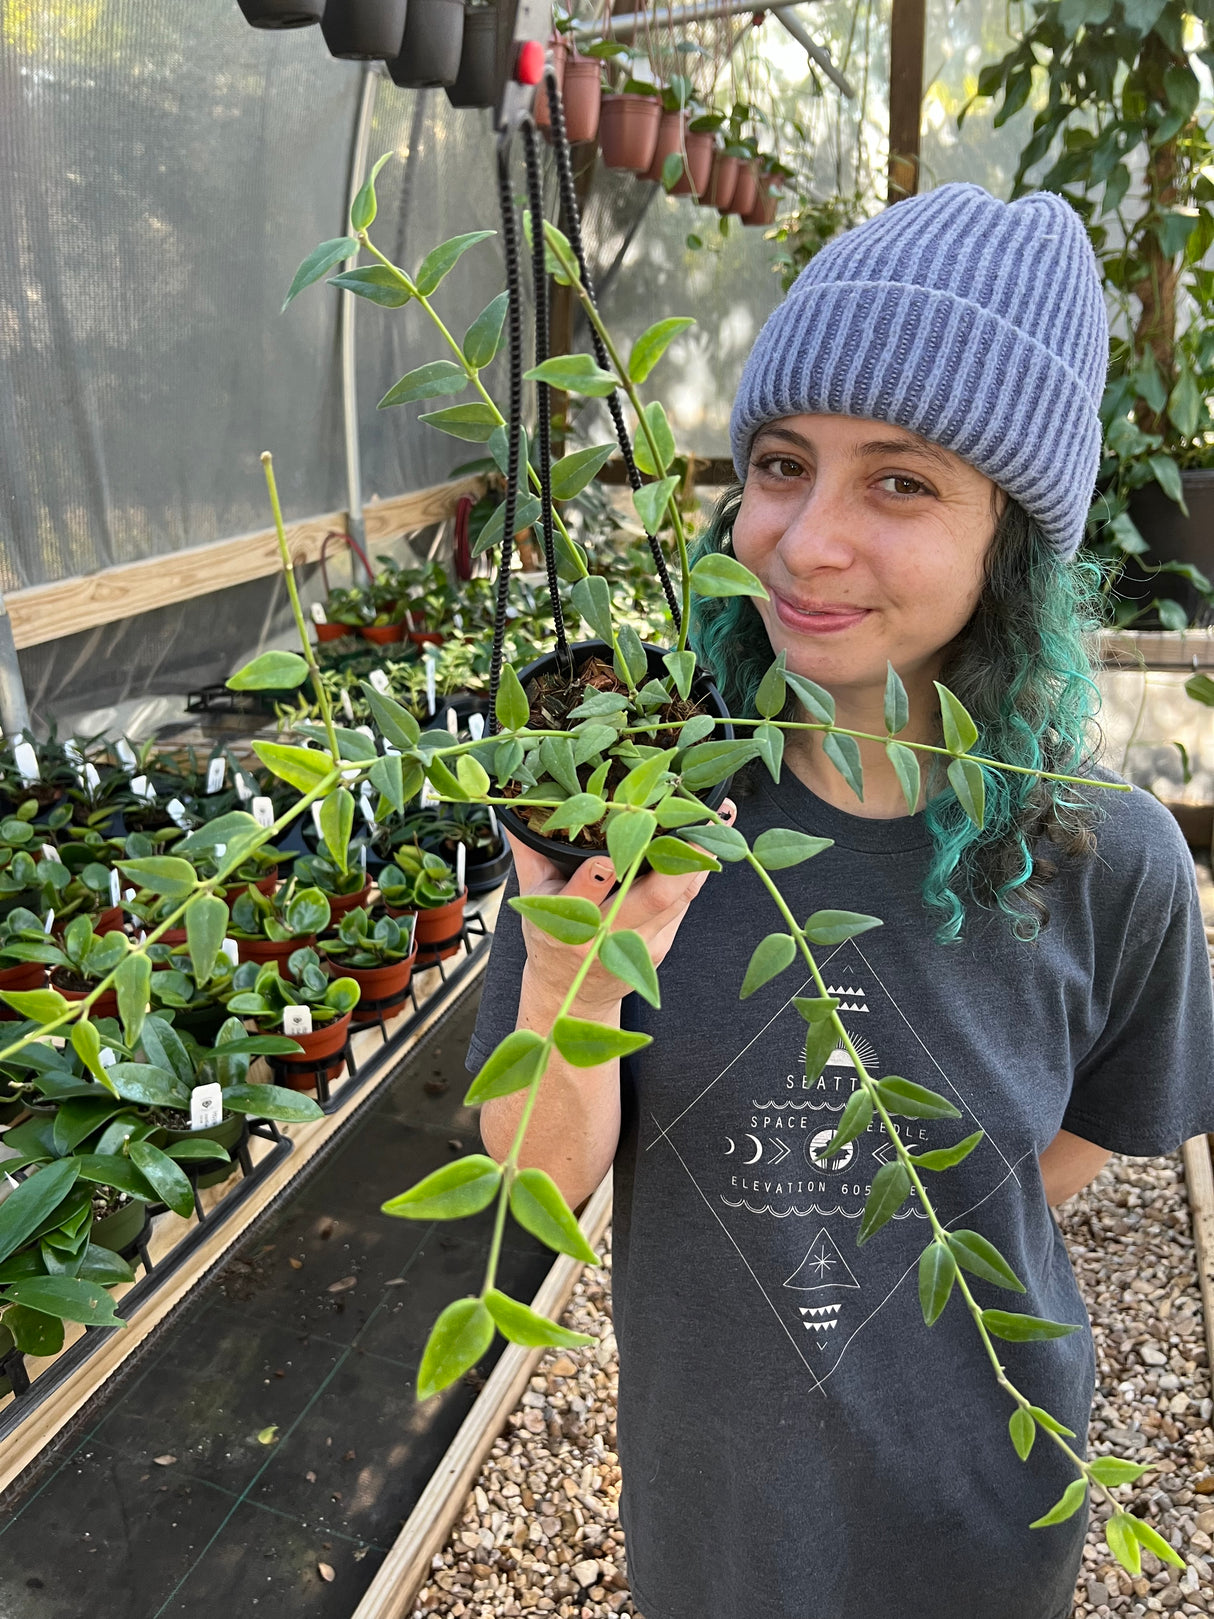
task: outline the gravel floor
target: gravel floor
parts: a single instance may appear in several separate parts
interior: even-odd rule
[[[1073,1613],[1077,1616],[1155,1613],[1214,1614],[1214,1443],[1210,1373],[1180,1153],[1161,1159],[1113,1159],[1095,1182],[1060,1210],[1061,1222],[1093,1323],[1099,1370],[1089,1449],[1151,1462],[1154,1470],[1138,1485],[1118,1492],[1187,1558],[1184,1576],[1144,1552],[1144,1573],[1134,1581],[1112,1561],[1095,1524],[1090,1532]],[[623,1534],[618,1522],[619,1471],[614,1447],[617,1360],[610,1319],[610,1237],[601,1268],[585,1272],[565,1317],[566,1324],[598,1337],[595,1349],[549,1353],[491,1453],[460,1521],[419,1596],[414,1614],[495,1619],[532,1612],[582,1619],[635,1612],[628,1592]]]

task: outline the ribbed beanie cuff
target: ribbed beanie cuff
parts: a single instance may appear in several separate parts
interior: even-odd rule
[[[1025,507],[1061,555],[1073,555],[1081,542],[1099,463],[1101,432],[1098,411],[1107,363],[1108,333],[1099,273],[1080,220],[1062,200],[1042,192],[1007,206],[974,186],[954,185],[898,205],[833,242],[815,257],[762,330],[744,369],[731,420],[731,444],[736,471],[744,479],[753,435],[765,422],[800,414],[842,414],[901,426],[958,454]]]

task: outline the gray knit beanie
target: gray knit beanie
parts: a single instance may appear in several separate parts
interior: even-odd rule
[[[1102,433],[1098,414],[1108,360],[1108,329],[1098,266],[1080,219],[1060,197],[1039,191],[1006,205],[975,185],[953,183],[897,204],[831,242],[808,265],[761,331],[745,366],[730,420],[735,470],[744,478],[754,433],[766,422],[797,414],[836,413],[898,425],[955,452],[1023,506],[1063,557],[1073,556],[1081,542],[1098,469]]]

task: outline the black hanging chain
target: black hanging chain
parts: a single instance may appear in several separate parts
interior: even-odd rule
[[[549,357],[550,336],[542,179],[534,121],[527,119],[522,124],[530,213],[534,294],[535,364],[540,367]],[[542,534],[558,660],[562,666],[571,664],[559,591],[554,532],[551,480],[551,401],[549,384],[536,382],[537,424]]]
[[[546,67],[544,83],[550,112],[550,119],[566,233],[577,260],[582,284],[591,302],[595,302],[593,285],[585,258],[578,204],[572,171],[570,151],[560,92],[553,67]],[[630,485],[634,492],[641,490],[643,481],[636,464],[618,389],[613,391],[607,400]],[[676,631],[681,628],[681,613],[664,555],[657,536],[646,533],[656,569]],[[591,326],[592,343],[598,365],[605,370],[611,370],[610,359],[600,334]]]
[[[517,223],[510,181],[510,136],[505,133],[497,143],[497,177],[508,302],[508,347],[509,391],[507,425],[507,466],[501,549],[489,683],[490,706],[488,724],[490,735],[498,729],[495,708],[502,663],[517,504],[523,393],[522,282]]]

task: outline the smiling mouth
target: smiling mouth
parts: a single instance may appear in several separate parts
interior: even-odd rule
[[[772,596],[780,622],[801,633],[817,634],[837,633],[856,626],[869,616],[870,609],[837,603],[821,603],[795,604],[773,591]]]

